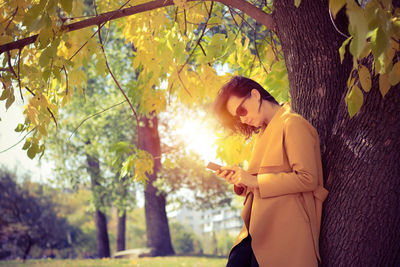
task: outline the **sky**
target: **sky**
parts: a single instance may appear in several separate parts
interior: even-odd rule
[[[26,102],[24,104],[21,99],[16,93],[16,100],[7,111],[5,105],[5,101],[0,101],[0,119],[1,117],[0,126],[0,165],[5,166],[9,169],[16,171],[17,175],[30,174],[32,181],[45,182],[51,173],[49,165],[43,161],[39,162],[35,157],[33,160],[28,157],[25,150],[22,150],[25,140],[18,143],[24,136],[27,132],[19,133],[14,131],[18,124],[24,122],[23,106]],[[16,144],[13,148],[9,148]]]

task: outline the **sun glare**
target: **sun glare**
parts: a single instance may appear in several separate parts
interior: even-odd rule
[[[187,119],[181,123],[176,129],[180,136],[184,141],[187,147],[187,148],[200,155],[201,158],[205,161],[215,161],[216,155],[216,148],[214,144],[216,137],[213,132],[212,128],[199,118],[193,118],[191,119]]]

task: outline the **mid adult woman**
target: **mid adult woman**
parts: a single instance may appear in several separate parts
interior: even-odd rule
[[[233,184],[236,193],[245,197],[242,215],[244,225],[230,253],[227,266],[233,266],[310,267],[317,266],[320,259],[318,244],[322,204],[328,193],[323,187],[322,170],[318,135],[315,129],[304,118],[292,111],[289,104],[280,105],[269,93],[256,82],[244,77],[236,76],[222,87],[214,103],[214,110],[221,123],[236,133],[245,135],[249,137],[253,134],[257,134],[255,143],[247,172],[238,166],[223,167],[215,173],[225,179],[228,183]]]

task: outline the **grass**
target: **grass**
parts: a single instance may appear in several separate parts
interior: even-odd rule
[[[196,257],[186,256],[170,256],[166,257],[156,257],[152,258],[148,257],[133,259],[102,259],[68,260],[61,260],[57,259],[53,260],[50,259],[46,260],[27,260],[24,264],[20,261],[0,261],[0,266],[16,266],[24,267],[28,266],[47,267],[65,267],[69,266],[78,267],[85,267],[110,266],[114,267],[125,266],[152,267],[177,267],[181,266],[190,267],[221,267],[226,266],[226,259],[224,258]]]

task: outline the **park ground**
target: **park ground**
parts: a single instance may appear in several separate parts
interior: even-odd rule
[[[78,267],[98,267],[105,266],[109,267],[128,266],[153,267],[177,267],[181,266],[192,267],[221,267],[226,265],[226,258],[194,257],[172,256],[170,257],[161,257],[147,258],[149,257],[130,259],[96,259],[74,260],[54,260],[50,259],[38,260],[28,260],[24,263],[21,261],[0,261],[0,266],[12,267],[17,266],[25,267],[29,266],[52,267],[71,267],[69,266]]]

